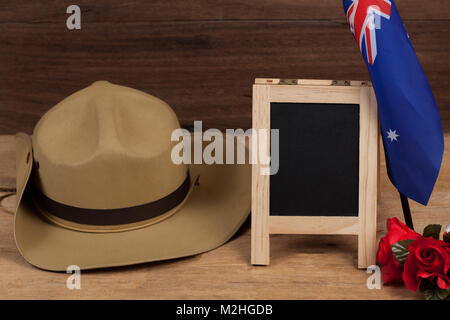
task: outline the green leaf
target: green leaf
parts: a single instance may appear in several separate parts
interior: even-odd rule
[[[422,290],[423,295],[426,300],[444,300],[448,297],[450,296],[450,289],[446,289],[446,290],[436,287],[434,288],[429,288],[423,291]]]
[[[423,232],[423,237],[432,237],[437,240],[439,240],[440,233],[442,226],[439,224],[431,224],[426,227]]]
[[[449,232],[443,237],[443,241],[449,244],[450,244],[450,232]]]
[[[416,240],[407,239],[394,243],[392,246],[392,251],[395,258],[401,267],[402,266],[403,266],[409,253],[408,248],[411,243]]]
[[[431,281],[427,279],[422,279],[420,286],[420,290],[426,300],[443,300],[447,299],[450,295],[450,288],[445,290],[438,287],[435,281]]]

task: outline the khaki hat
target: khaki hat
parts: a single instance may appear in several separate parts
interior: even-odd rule
[[[173,110],[163,101],[137,90],[100,81],[70,96],[51,109],[40,119],[31,136],[21,133],[16,135],[17,157],[17,192],[18,202],[15,217],[15,239],[19,251],[29,263],[45,270],[64,271],[72,264],[84,269],[120,266],[190,256],[214,249],[228,241],[240,227],[249,215],[251,199],[251,165],[189,164],[174,164],[171,157],[172,148],[180,142],[171,140],[172,132],[180,126]]]

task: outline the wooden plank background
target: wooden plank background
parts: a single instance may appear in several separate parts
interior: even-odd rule
[[[191,126],[194,120],[204,120],[204,127],[230,128],[251,126],[251,86],[255,77],[348,79],[367,80],[368,74],[345,20],[341,0],[308,1],[304,0],[117,0],[77,1],[55,0],[39,1],[17,0],[2,0],[0,6],[0,134],[9,134],[21,131],[31,133],[36,122],[43,113],[65,97],[97,80],[105,80],[141,89],[166,101],[174,108],[184,126]],[[396,0],[398,7],[435,94],[446,129],[450,129],[450,66],[448,59],[450,32],[450,1]],[[66,28],[66,7],[74,2],[82,8],[82,30],[70,31]]]

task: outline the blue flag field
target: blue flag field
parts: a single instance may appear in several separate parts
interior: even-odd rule
[[[444,148],[444,141],[440,115],[429,84],[415,52],[393,0],[343,0],[344,9],[353,34],[368,68],[377,99],[385,154],[389,178],[394,185],[403,195],[424,205],[428,203],[440,170]]]

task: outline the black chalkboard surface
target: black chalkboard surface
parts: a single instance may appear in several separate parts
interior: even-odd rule
[[[360,108],[359,104],[322,104],[300,103],[278,103],[271,102],[270,107],[271,129],[279,129],[279,170],[277,174],[270,177],[270,215],[275,216],[358,216],[359,164]]]

